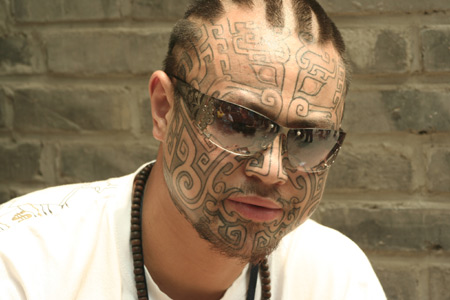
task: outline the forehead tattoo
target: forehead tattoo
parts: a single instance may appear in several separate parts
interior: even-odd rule
[[[345,86],[345,69],[342,61],[324,50],[319,51],[317,47],[308,47],[315,43],[315,39],[303,39],[304,33],[297,33],[298,40],[293,47],[292,38],[288,44],[288,38],[293,34],[289,29],[271,28],[270,50],[264,38],[264,29],[252,22],[232,22],[228,20],[224,23],[203,24],[200,31],[202,35],[191,51],[182,53],[180,57],[178,73],[181,77],[185,77],[186,81],[203,92],[221,98],[231,97],[240,91],[251,95],[248,105],[254,108],[260,106],[261,113],[270,112],[270,117],[283,123],[294,124],[302,119],[322,119],[336,129],[338,128],[342,117],[344,86]],[[295,86],[286,91],[285,81],[289,67],[291,80],[295,80]],[[297,69],[297,75],[291,71]]]

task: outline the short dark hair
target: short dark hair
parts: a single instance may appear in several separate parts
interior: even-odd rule
[[[175,24],[170,38],[168,51],[164,63],[164,71],[168,74],[174,75],[184,78],[185,74],[181,74],[182,70],[178,65],[180,51],[175,50],[176,46],[183,51],[187,52],[194,47],[201,37],[200,30],[197,24],[189,20],[189,18],[196,18],[204,21],[217,19],[225,13],[225,10],[221,0],[195,0],[187,9],[183,18]],[[313,37],[312,27],[313,13],[316,17],[319,27],[318,43],[322,45],[328,42],[331,42],[345,65],[346,77],[345,92],[347,92],[350,82],[351,69],[348,63],[345,52],[345,44],[341,35],[334,23],[316,0],[292,0],[293,9],[296,20],[297,32],[307,40]],[[271,27],[284,27],[283,0],[264,0],[266,4],[266,19]],[[232,0],[233,3],[250,8],[254,6],[253,0]]]

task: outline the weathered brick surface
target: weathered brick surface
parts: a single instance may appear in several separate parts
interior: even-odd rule
[[[158,28],[158,30],[152,31],[140,31],[128,30],[122,31],[116,30],[110,31],[106,30],[102,31],[78,31],[56,32],[45,36],[48,58],[48,67],[50,71],[57,73],[69,74],[73,73],[92,74],[120,73],[147,74],[162,67],[162,62],[166,53],[169,28]]]
[[[5,189],[0,189],[0,205],[5,202],[11,199],[11,197],[9,191]]]
[[[355,27],[353,28],[342,28],[341,32],[347,45],[347,50],[353,70],[356,74],[363,73],[373,74],[376,73],[404,73],[411,70],[411,40],[407,37],[411,34],[407,29],[387,27]]]
[[[391,264],[387,265],[382,265],[375,268],[376,273],[386,293],[387,299],[392,300],[423,300],[423,296],[420,291],[421,285],[425,285],[419,281],[421,271],[419,265],[394,265]]]
[[[402,0],[398,1],[382,0],[360,0],[356,1],[340,0],[320,0],[317,2],[321,3],[327,12],[332,13],[383,13],[398,12],[402,13],[417,12],[422,12],[450,10],[450,3],[446,1],[438,0],[421,1],[413,0]]]
[[[428,189],[432,192],[445,192],[450,193],[450,146],[445,147],[439,147],[427,149],[427,153],[429,157],[429,162],[427,170],[427,177]]]
[[[0,74],[39,73],[43,71],[43,57],[36,40],[35,40],[29,35],[20,33],[18,34],[7,33],[0,36]]]
[[[109,144],[105,145],[87,144],[66,144],[61,147],[60,162],[61,169],[60,174],[62,182],[66,183],[70,182],[87,181],[91,181],[105,179],[110,177],[121,176],[133,172],[142,164],[155,158],[156,156],[156,149],[150,146],[144,146],[137,144],[128,143],[126,144]]]
[[[350,136],[347,144],[345,144],[338,157],[329,174],[327,185],[327,189],[348,189],[378,191],[382,190],[387,191],[411,191],[414,189],[412,173],[412,160],[410,150],[406,147],[402,148],[398,143],[368,143],[355,145],[350,142],[351,138]]]
[[[429,285],[430,284],[429,290],[430,294],[429,299],[432,300],[450,300],[450,264],[442,264],[444,265],[434,266],[430,269]]]
[[[11,181],[21,182],[38,181],[41,174],[40,167],[40,159],[42,150],[39,144],[26,143],[20,144],[6,145],[2,143],[0,146],[0,165],[2,166],[0,169],[0,182]]]
[[[7,111],[6,107],[7,103],[7,97],[5,92],[1,89],[0,90],[0,130],[3,130],[7,128]]]
[[[425,91],[421,89],[393,89],[391,90],[365,91],[351,91],[346,100],[346,109],[343,127],[350,132],[381,132],[404,131],[421,132],[450,131],[450,103],[449,99],[450,95],[449,91],[436,89],[431,91]]]
[[[47,0],[43,1],[25,0],[12,0],[12,11],[15,19],[20,22],[48,22],[74,20],[91,20],[116,19],[121,16],[120,6],[121,2],[120,0],[79,0],[75,1],[67,0]]]
[[[424,209],[388,208],[375,207],[369,208],[347,207],[334,207],[324,204],[319,209],[318,218],[324,224],[342,232],[356,242],[361,247],[367,249],[387,250],[394,251],[398,250],[405,251],[450,251],[450,212],[443,210]]]
[[[183,16],[185,8],[186,8],[189,2],[188,0],[132,0],[132,16],[137,19],[162,20],[175,20],[180,18]]]
[[[131,126],[130,106],[132,101],[130,94],[126,89],[120,88],[91,89],[76,88],[57,89],[49,88],[27,88],[14,90],[14,129],[21,131],[46,132],[63,131],[100,130],[108,131],[113,130],[129,130]]]
[[[8,19],[7,6],[5,2],[5,0],[0,0],[0,35],[2,35],[7,31],[6,28],[7,21]]]
[[[434,28],[426,28],[421,31],[422,46],[424,65],[425,70],[433,72],[438,71],[450,71],[450,26],[442,26]]]
[[[149,96],[147,93],[143,93],[140,98],[139,103],[140,112],[141,128],[144,132],[151,132],[153,127],[153,124],[151,112],[151,104]]]

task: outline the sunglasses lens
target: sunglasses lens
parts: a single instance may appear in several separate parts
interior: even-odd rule
[[[314,169],[321,166],[324,163],[332,163],[339,149],[339,145],[340,141],[339,137],[341,133],[339,131],[319,129],[301,129],[297,130],[291,130],[288,135],[288,144],[287,144],[289,160],[294,167],[302,167],[308,170]]]
[[[203,94],[179,79],[181,93],[190,114],[204,134],[212,143],[225,150],[240,155],[252,155],[263,150],[270,145],[279,133],[281,127],[264,116],[243,107]],[[287,149],[289,161],[292,166],[310,172],[316,172],[326,169],[335,159],[346,134],[342,131],[311,128],[313,129],[292,129],[287,132]]]
[[[278,129],[276,125],[268,119],[258,114],[239,106],[227,102],[219,101],[212,99],[214,102],[214,119],[206,128],[206,133],[212,142],[224,149],[237,154],[250,155],[259,151],[265,146],[271,143],[275,136]]]

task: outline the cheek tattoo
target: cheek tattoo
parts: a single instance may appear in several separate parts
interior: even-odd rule
[[[284,157],[284,149],[278,149],[282,156],[279,160],[277,174],[288,179],[281,187],[268,186],[256,178],[268,175],[268,168],[274,167],[270,160],[271,155],[260,153],[250,157],[243,157],[220,149],[199,133],[182,104],[169,125],[164,156],[164,174],[173,202],[188,221],[192,223],[202,237],[210,241],[214,248],[233,257],[258,262],[274,249],[283,236],[297,227],[313,213],[321,199],[327,172],[305,173],[289,166]],[[286,39],[292,33],[280,31],[274,33],[277,38],[277,47],[270,50],[260,38],[263,30],[250,23],[228,21],[227,24],[201,25],[202,36],[192,51],[180,53],[179,60],[178,76],[203,93],[223,98],[234,90],[240,90],[256,96],[250,101],[259,101],[258,105],[268,107],[278,121],[289,123],[295,116],[296,120],[312,115],[327,120],[337,129],[342,113],[344,85],[344,66],[326,51],[314,52],[308,46],[312,41],[299,38],[299,47],[289,48]],[[270,222],[256,223],[228,209],[224,201],[229,197],[237,194],[252,194],[271,198],[283,207],[280,217]],[[289,101],[282,99],[287,67],[292,70],[292,65],[298,70]],[[317,102],[320,94],[334,92],[333,98]],[[271,152],[275,144],[264,151]]]

